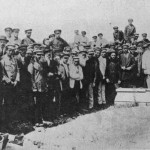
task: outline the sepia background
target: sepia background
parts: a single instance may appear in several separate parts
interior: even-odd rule
[[[134,24],[137,29],[137,33],[141,33],[146,32],[148,33],[148,37],[150,37],[150,24],[149,26],[150,20],[150,0],[56,0],[0,0],[0,34],[4,34],[4,28],[8,26],[13,28],[17,27],[21,29],[20,36],[22,39],[24,36],[24,30],[28,28],[33,28],[33,38],[37,41],[41,41],[45,37],[47,37],[51,32],[52,34],[54,29],[59,28],[63,30],[62,37],[69,42],[73,41],[74,30],[76,29],[83,30],[87,30],[87,35],[91,40],[91,36],[96,35],[101,32],[104,33],[104,37],[110,41],[113,41],[112,35],[113,29],[112,29],[114,25],[118,25],[122,31],[127,24],[127,18],[134,18]]]

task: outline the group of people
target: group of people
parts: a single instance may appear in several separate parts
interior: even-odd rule
[[[81,105],[87,106],[87,109],[92,109],[96,106],[109,105],[113,105],[116,94],[116,90],[118,87],[129,88],[134,88],[139,87],[150,88],[150,43],[145,32],[142,35],[144,40],[138,41],[139,34],[136,33],[136,29],[133,24],[133,19],[128,19],[129,25],[126,26],[124,33],[115,26],[113,35],[114,39],[114,43],[110,43],[104,38],[102,33],[92,37],[93,41],[90,42],[85,31],[82,31],[80,35],[78,30],[75,30],[75,35],[73,44],[68,44],[61,36],[61,30],[59,29],[54,31],[54,34],[49,35],[49,37],[44,39],[42,43],[36,43],[34,39],[31,39],[32,29],[25,30],[26,37],[22,41],[19,37],[19,29],[6,28],[5,30],[6,36],[0,36],[0,102],[0,122],[6,125],[13,119],[11,115],[16,107],[21,108],[23,112],[25,110],[24,114],[29,120],[38,125],[44,120],[48,120],[57,117],[63,114],[81,110]],[[54,107],[54,115],[52,115],[50,109]]]

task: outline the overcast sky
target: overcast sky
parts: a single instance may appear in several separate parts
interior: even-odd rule
[[[13,28],[19,28],[21,29],[20,33],[20,37],[23,38],[24,36],[24,30],[29,28],[33,28],[33,38],[38,42],[52,33],[54,29],[62,29],[62,37],[69,42],[73,42],[74,30],[76,29],[83,30],[87,31],[87,35],[90,40],[92,36],[97,34],[101,32],[103,33],[105,38],[112,42],[113,38],[112,36],[113,30],[113,26],[118,25],[120,29],[124,31],[124,29],[128,22],[127,21],[128,18],[134,18],[134,24],[137,29],[137,33],[147,32],[150,38],[150,0],[0,0],[0,34],[3,35],[4,33],[4,28],[9,26]]]

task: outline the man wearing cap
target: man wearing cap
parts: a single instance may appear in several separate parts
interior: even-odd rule
[[[128,19],[128,23],[130,24],[125,27],[124,36],[126,42],[130,42],[131,39],[129,38],[132,36],[136,33],[136,29],[134,25],[131,23],[133,23],[133,19]]]
[[[80,107],[78,106],[80,102],[80,96],[79,98],[80,90],[81,90],[83,86],[81,81],[83,78],[83,73],[82,68],[79,63],[79,57],[74,57],[73,59],[74,63],[72,65],[71,63],[69,67],[70,83],[70,87],[72,91],[72,97],[73,101],[75,98],[75,100],[72,105],[74,105],[77,107],[74,109],[78,109]]]
[[[86,35],[86,31],[82,31],[81,34],[80,45],[85,46],[89,44],[89,40],[87,36]]]
[[[24,44],[28,46],[30,44],[32,44],[36,42],[31,38],[32,30],[33,29],[27,29],[26,31],[25,29],[26,38],[21,41],[21,44]]]
[[[8,27],[4,29],[5,31],[6,37],[8,41],[11,41],[12,35],[12,28]]]
[[[81,40],[81,35],[79,34],[79,30],[75,30],[74,33],[75,33],[74,38],[74,45],[78,46],[79,44],[80,46]]]
[[[132,87],[132,82],[135,74],[134,70],[135,66],[135,60],[134,56],[130,53],[129,53],[128,49],[129,51],[129,46],[126,44],[124,44],[123,47],[123,54],[120,55],[120,59],[121,73],[121,86],[125,88],[129,88]]]
[[[98,104],[106,104],[105,88],[105,86],[106,80],[105,82],[106,78],[105,75],[107,63],[106,55],[107,49],[105,48],[103,48],[101,52],[101,56],[98,58],[99,62],[99,69],[101,73],[102,77],[102,81],[101,79],[98,86]]]
[[[91,48],[96,48],[97,42],[97,36],[93,36],[92,38],[92,42],[90,42]]]
[[[52,48],[54,55],[55,55],[59,54],[63,52],[64,47],[69,46],[67,42],[62,38],[60,37],[61,33],[61,31],[59,28],[58,30],[54,30],[55,37],[54,40],[50,41],[50,47]]]
[[[149,43],[150,43],[149,39],[147,39],[147,33],[143,33],[142,35],[143,39],[140,41],[144,44],[142,45]]]
[[[96,84],[97,76],[97,71],[98,65],[94,57],[94,50],[90,49],[88,51],[88,60],[86,61],[85,72],[85,80],[87,85],[88,101],[88,108],[91,109],[94,107],[94,88]]]
[[[13,35],[10,41],[8,41],[12,44],[16,44],[20,45],[21,43],[21,39],[17,36],[19,36],[19,31],[21,31],[17,28],[16,28],[12,30],[12,35]]]
[[[18,65],[16,60],[13,56],[13,51],[15,50],[15,46],[13,45],[7,45],[6,48],[6,54],[1,61],[2,69],[2,80],[4,91],[4,106],[5,118],[6,124],[13,119],[11,116],[11,114],[14,110],[15,106],[16,94],[16,86],[20,80],[20,75]]]
[[[34,51],[35,55],[33,62],[30,63],[28,67],[28,70],[31,75],[32,84],[32,88],[35,104],[35,122],[37,126],[41,123],[42,123],[42,119],[45,119],[45,109],[46,105],[45,100],[46,99],[45,97],[47,89],[46,78],[47,80],[47,69],[46,71],[47,65],[45,59],[43,59],[44,55],[43,51],[39,49],[38,49]]]
[[[149,43],[145,46],[146,50],[143,55],[142,58],[142,68],[144,72],[144,73],[146,76],[146,80],[147,88],[150,88],[150,43]]]
[[[103,39],[103,34],[101,33],[99,33],[98,36],[97,44],[96,47],[103,47],[108,44],[108,42],[104,37]]]
[[[119,28],[116,26],[115,26],[113,27],[114,31],[113,35],[115,44],[123,44],[124,40],[124,35],[122,31],[117,29]]]
[[[8,41],[6,37],[6,36],[1,35],[0,38],[0,60],[5,53],[5,47]]]

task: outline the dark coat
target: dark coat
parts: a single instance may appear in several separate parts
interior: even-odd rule
[[[107,64],[106,69],[106,71],[105,75],[106,79],[109,79],[110,83],[114,83],[113,84],[118,82],[118,80],[121,80],[121,72],[119,63],[117,59],[114,60],[110,59]]]
[[[121,42],[123,42],[124,38],[124,35],[122,31],[118,31],[117,33],[115,32],[113,33],[114,41],[119,40]]]
[[[27,38],[27,37],[21,41],[21,44],[23,44],[27,45],[35,43],[35,41],[31,38]]]
[[[128,24],[125,28],[124,35],[124,37],[126,41],[130,41],[130,37],[135,35],[133,34],[136,33],[136,29],[134,25],[129,26]]]
[[[121,54],[120,59],[120,64],[121,68],[122,66],[126,66],[124,67],[127,68],[131,67],[131,69],[129,70],[121,70],[121,80],[125,81],[128,80],[132,80],[134,76],[134,71],[135,63],[135,59],[133,55],[129,53],[128,58],[125,57],[124,54]]]

